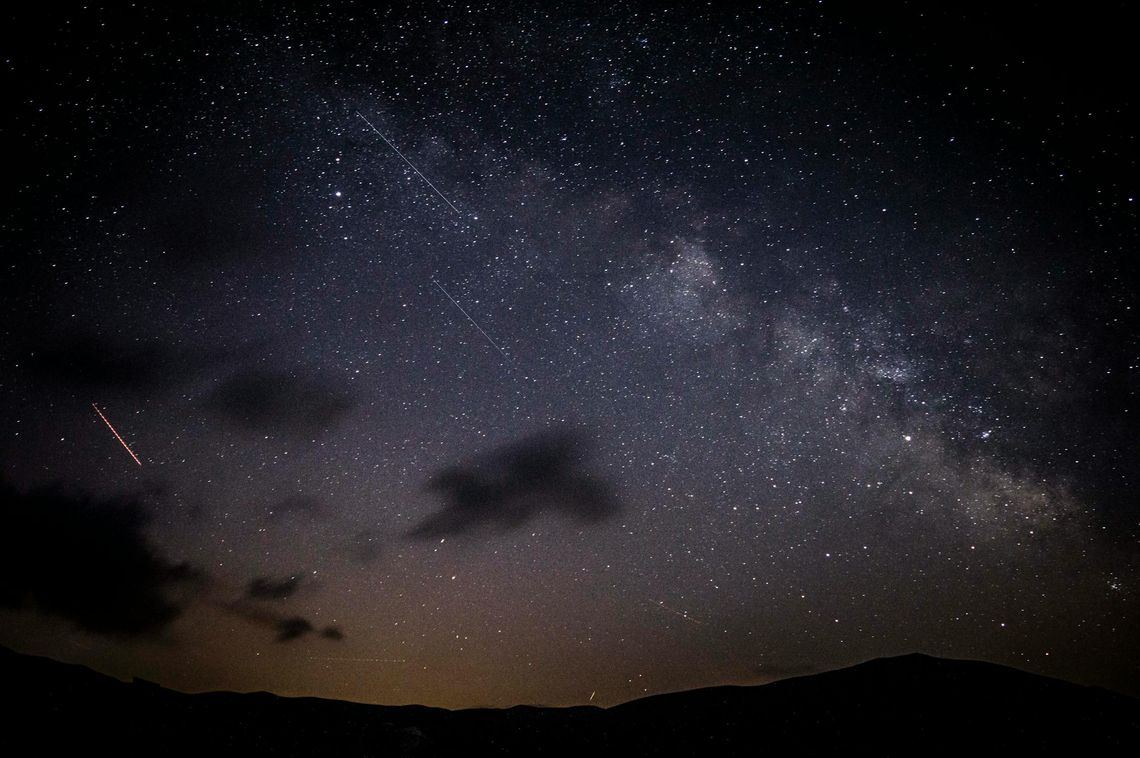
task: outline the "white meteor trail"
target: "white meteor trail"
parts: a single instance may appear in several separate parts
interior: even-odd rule
[[[141,461],[135,454],[96,404],[92,402],[92,407],[112,432],[116,438],[132,458],[140,467],[143,465]]]
[[[656,605],[668,612],[678,616],[694,624],[703,625],[703,622],[689,615],[687,611],[680,611],[668,606],[662,601],[656,601]]]
[[[310,661],[333,662],[360,663],[406,663],[407,659],[392,659],[359,657],[309,657]]]
[[[428,185],[453,211],[462,216],[462,212],[444,196],[442,192],[407,159],[390,140],[386,137],[362,114],[357,111],[357,115],[407,164],[419,177],[425,181]]]
[[[466,317],[485,338],[488,342],[500,352],[505,358],[508,357],[504,350],[481,328],[467,312],[434,278],[432,282]]]

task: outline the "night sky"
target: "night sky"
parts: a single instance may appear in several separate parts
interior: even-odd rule
[[[229,3],[216,11],[149,8],[5,11],[0,358],[0,644],[186,690],[234,689],[437,706],[616,703],[653,693],[726,683],[752,684],[912,651],[983,660],[1140,693],[1139,491],[1136,160],[1133,41],[1123,2],[1064,10],[803,2],[734,11],[632,4],[531,6]]]

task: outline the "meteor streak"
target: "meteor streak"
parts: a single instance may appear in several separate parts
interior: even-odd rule
[[[656,605],[666,611],[681,617],[685,620],[698,625],[703,625],[703,622],[691,616],[685,611],[680,611],[668,606],[662,601],[656,601]]]
[[[308,657],[311,661],[334,662],[340,662],[359,663],[363,662],[370,663],[406,663],[407,659],[390,659],[378,658],[356,657]]]
[[[389,140],[362,114],[357,111],[357,115],[405,162],[419,177],[425,181],[428,185],[453,211],[462,216],[462,212],[444,196],[442,192],[407,159],[390,140]]]
[[[141,461],[135,454],[96,404],[92,402],[92,406],[99,416],[112,432],[116,438],[132,458],[140,467],[143,465]]]
[[[496,343],[491,338],[458,303],[434,278],[431,282],[444,293],[447,297],[467,318],[475,327],[487,340],[490,344],[498,350],[504,357],[508,357],[504,350]]]

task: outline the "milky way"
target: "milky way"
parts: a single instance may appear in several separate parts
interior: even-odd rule
[[[1137,609],[1137,386],[1135,140],[1122,21],[1107,9],[1083,18],[960,10],[834,8],[825,3],[735,12],[640,6],[420,6],[391,10],[334,3],[315,10],[253,6],[228,16],[144,8],[13,15],[6,26],[4,141],[12,158],[5,206],[0,446],[5,514],[0,643],[190,690],[233,689],[445,706],[614,703],[650,693],[724,683],[754,683],[910,651],[991,661],[1133,692],[1140,691]],[[90,408],[112,417],[143,464],[136,467]]]

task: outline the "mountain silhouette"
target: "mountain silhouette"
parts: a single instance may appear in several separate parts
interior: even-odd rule
[[[941,659],[917,654],[869,661],[849,668],[754,686],[723,686],[652,696],[605,709],[591,706],[560,708],[521,706],[504,709],[449,710],[419,706],[381,706],[311,698],[287,698],[265,693],[180,693],[143,680],[126,683],[85,668],[0,648],[0,664],[7,696],[5,744],[24,744],[37,755],[87,755],[105,750],[120,755],[425,756],[533,755],[712,756],[812,754],[940,755],[1000,751],[1039,755],[1133,755],[1140,742],[1140,700],[1117,693],[1078,685],[983,662]]]

